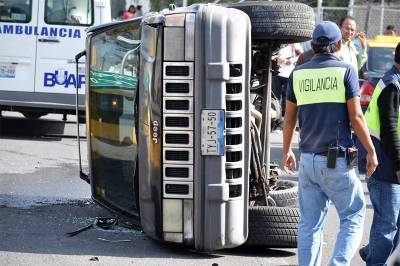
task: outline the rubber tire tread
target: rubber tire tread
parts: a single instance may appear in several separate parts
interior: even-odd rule
[[[272,247],[293,248],[297,247],[298,225],[300,218],[300,212],[298,208],[262,206],[257,206],[253,207],[249,207],[249,231],[248,238],[244,245],[259,246]]]
[[[291,186],[290,188],[282,190],[277,190],[273,191],[273,190],[270,191],[270,195],[274,200],[276,203],[278,207],[287,207],[298,208],[298,182],[289,180],[279,180],[278,179],[277,184],[281,184],[283,183]]]
[[[230,6],[245,12],[250,17],[252,29],[252,40],[275,40],[282,44],[303,42],[311,39],[315,24],[314,19],[314,12],[311,7],[301,3],[293,2],[282,2],[270,1],[266,2],[252,1],[250,2],[238,3]]]

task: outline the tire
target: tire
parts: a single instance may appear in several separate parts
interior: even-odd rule
[[[263,2],[254,1],[252,2],[245,2],[231,5],[231,7],[238,9],[246,13],[250,17],[252,29],[252,40],[274,40],[281,44],[303,42],[311,39],[314,28],[314,12],[312,8],[304,4],[295,2],[277,2],[273,1]]]
[[[22,114],[25,118],[34,120],[38,119],[43,116],[49,114],[45,112],[36,112],[28,111],[24,111],[20,113],[22,113]]]
[[[269,194],[273,198],[276,203],[277,207],[288,207],[297,208],[298,206],[298,183],[294,181],[286,180],[278,180],[276,185],[271,189]]]
[[[297,247],[298,225],[300,218],[300,214],[299,209],[295,208],[281,207],[258,206],[254,207],[249,207],[249,231],[248,238],[244,245],[255,246],[275,247],[284,248],[293,248]]]

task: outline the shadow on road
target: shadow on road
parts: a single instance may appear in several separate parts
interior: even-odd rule
[[[35,120],[18,117],[6,117],[2,116],[4,117],[0,117],[0,137],[3,138],[5,137],[10,138],[18,137],[31,138],[35,138],[45,136],[51,140],[59,140],[63,137],[76,137],[76,126],[75,122],[67,121],[63,121],[51,119],[39,119]],[[82,138],[84,138],[85,126],[84,124],[80,124],[80,134]]]

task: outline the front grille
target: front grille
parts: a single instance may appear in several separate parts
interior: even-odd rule
[[[242,135],[240,134],[237,134],[233,135],[227,135],[226,138],[226,145],[237,145],[242,144]]]
[[[226,110],[229,111],[238,111],[242,109],[242,101],[240,100],[228,100],[230,101],[226,101]]]
[[[189,134],[180,134],[172,133],[169,133],[165,134],[165,140],[166,144],[189,144]]]
[[[168,93],[177,93],[188,94],[189,92],[189,83],[175,83],[168,82],[165,86],[165,92]]]
[[[227,117],[226,120],[226,127],[227,129],[232,128],[240,128],[242,125],[242,118],[240,117]]]
[[[189,110],[190,103],[189,100],[166,100],[165,102],[167,111],[168,110]]]
[[[166,66],[166,75],[169,76],[189,76],[189,66]]]
[[[226,169],[226,178],[228,179],[232,179],[241,178],[242,176],[242,170],[241,168],[231,169],[227,168],[229,169]]]
[[[188,151],[178,150],[179,151],[173,150],[168,150],[165,152],[165,156],[166,160],[171,161],[189,161],[189,153]]]
[[[230,198],[239,197],[242,195],[242,185],[240,184],[236,184],[234,185],[230,185],[229,188],[229,196]]]
[[[167,116],[165,120],[165,126],[168,127],[181,127],[185,128],[189,127],[189,117],[177,117]]]
[[[226,162],[237,162],[242,160],[242,152],[240,151],[235,151],[233,152],[226,152]]]
[[[166,194],[170,194],[185,195],[189,194],[189,185],[179,184],[166,184],[165,186],[165,190]]]
[[[240,83],[227,83],[226,86],[226,94],[238,94],[242,92],[242,84]]]
[[[185,167],[166,167],[165,170],[165,176],[168,177],[186,178],[189,178],[189,168]]]

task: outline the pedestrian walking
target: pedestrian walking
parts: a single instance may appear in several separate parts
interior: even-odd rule
[[[303,51],[299,43],[295,43],[293,44],[289,44],[279,50],[277,58],[277,62],[279,66],[278,74],[272,77],[272,87],[273,97],[279,101],[281,106],[282,114],[283,118],[285,111],[286,91],[286,87],[288,79],[295,66],[298,57]]]
[[[295,68],[288,81],[287,92],[286,113],[284,122],[283,141],[283,156],[282,160],[285,172],[293,175],[296,168],[296,159],[291,148],[291,144],[295,129],[298,115],[300,132],[299,195],[299,203],[301,216],[298,235],[298,258],[300,266],[321,264],[323,225],[331,200],[335,206],[340,218],[340,228],[333,253],[328,265],[349,265],[361,241],[365,211],[365,204],[362,186],[352,165],[355,153],[353,148],[350,123],[368,152],[367,157],[367,166],[369,176],[373,173],[377,164],[376,154],[360,107],[358,78],[356,70],[351,65],[340,60],[335,54],[341,47],[341,32],[335,23],[328,21],[324,21],[316,26],[312,38],[312,47],[316,55],[308,62]]]
[[[360,70],[367,60],[368,56],[367,55],[367,38],[365,32],[357,32],[356,23],[354,18],[350,16],[345,16],[340,22],[340,28],[342,36],[342,44],[339,56],[342,60],[353,65],[358,72]],[[355,38],[359,40],[360,46],[358,49],[354,43]]]
[[[394,66],[387,72],[378,83],[374,91],[372,98],[365,115],[367,123],[377,154],[379,164],[374,174],[367,180],[367,184],[370,195],[371,202],[374,210],[373,222],[370,231],[369,244],[360,250],[360,254],[364,261],[369,265],[383,265],[397,245],[397,237],[399,233],[400,197],[400,140],[399,136],[400,132],[399,122],[400,92],[400,42],[395,49],[394,62]]]

